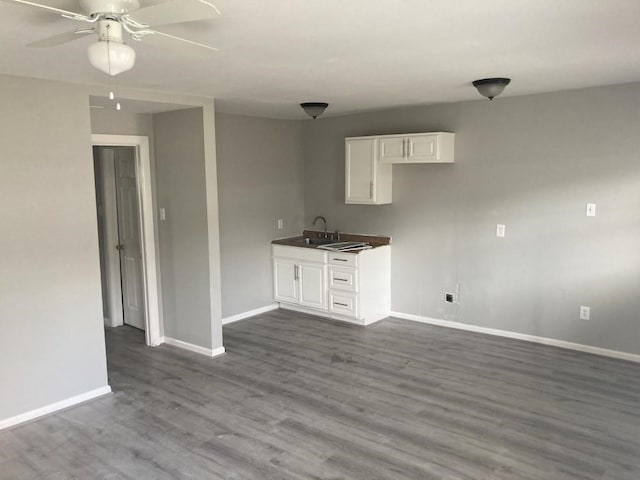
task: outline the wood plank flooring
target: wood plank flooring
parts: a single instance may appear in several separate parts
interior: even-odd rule
[[[149,348],[143,345],[143,333],[127,327],[107,330],[109,378],[114,394],[0,433],[0,479],[382,479],[555,480],[640,480],[640,365],[541,345],[391,319],[363,328],[280,310],[224,327],[226,356],[212,359],[168,346]]]

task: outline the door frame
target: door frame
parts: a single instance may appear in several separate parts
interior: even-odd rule
[[[158,246],[156,231],[156,224],[153,203],[153,188],[149,141],[147,136],[92,134],[92,145],[99,147],[111,147],[127,146],[135,148],[136,183],[139,209],[139,219],[141,231],[142,266],[143,290],[145,313],[145,329],[146,345],[155,346],[162,344],[162,338],[160,329],[162,312],[160,300],[161,296],[159,272],[157,257]],[[107,247],[106,258],[107,280],[110,302],[118,302],[116,292],[120,291],[119,279],[120,275],[120,264],[119,255],[114,255]],[[123,306],[121,294],[119,300],[119,307]]]

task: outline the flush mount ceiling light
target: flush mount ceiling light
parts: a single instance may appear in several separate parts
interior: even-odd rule
[[[328,103],[320,102],[305,102],[300,104],[305,113],[314,119],[314,120],[323,113],[328,106]]]
[[[486,97],[490,100],[502,93],[505,87],[510,83],[511,79],[507,78],[487,78],[478,80],[472,82],[477,89],[480,94]]]

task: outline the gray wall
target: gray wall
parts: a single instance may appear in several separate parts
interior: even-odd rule
[[[0,165],[0,223],[0,249],[2,256],[0,271],[0,320],[2,327],[0,338],[0,420],[106,386],[107,379],[101,298],[99,260],[88,95],[79,86],[21,78],[0,76],[0,144],[3,150]]]
[[[108,109],[97,109],[91,108],[91,123],[92,133],[97,134],[126,135],[133,135],[148,136],[150,139],[150,148],[153,147],[153,114],[140,114],[124,111],[119,111]]]
[[[164,335],[207,348],[212,348],[212,324],[211,319],[208,235],[203,126],[203,108],[192,108],[153,115],[153,130],[155,135],[156,199],[158,208],[166,208],[166,221],[159,221],[159,248],[163,304]]]
[[[640,329],[637,321],[640,305],[640,83],[549,94],[400,109],[304,122],[305,170],[305,210],[307,220],[324,213],[332,227],[345,231],[392,234],[392,307],[394,311],[547,337],[640,354]],[[456,163],[452,165],[394,165],[393,204],[385,206],[344,205],[344,138],[348,136],[433,131],[456,132]],[[460,283],[460,305],[444,304],[444,291],[451,291]],[[579,305],[590,305],[592,321],[578,320]],[[585,203],[597,202],[597,217],[585,218]],[[506,239],[495,238],[496,223],[506,223]]]
[[[270,255],[270,240],[300,234],[304,218],[302,136],[302,122],[266,119],[217,113],[216,118],[216,136],[220,214],[220,236],[222,267],[222,298],[223,318],[273,304],[272,270]],[[284,227],[281,231],[277,229],[277,219],[283,219]]]

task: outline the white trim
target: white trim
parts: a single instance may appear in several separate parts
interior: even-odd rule
[[[510,331],[478,326],[451,321],[397,312],[391,312],[391,317],[422,323],[485,334],[515,339],[552,346],[619,359],[640,363],[640,355],[581,344],[556,339],[525,334]]]
[[[367,322],[361,318],[336,313],[325,310],[320,310],[312,308],[284,302],[280,302],[280,309],[289,310],[316,316],[329,320],[333,320],[365,327],[383,319],[378,319]]]
[[[267,312],[279,309],[279,305],[276,303],[269,305],[238,314],[223,318],[222,321],[222,325],[229,324],[235,322]]]
[[[161,342],[166,344],[210,357],[216,357],[225,353],[225,347],[220,347],[213,349],[207,348],[193,344],[169,337],[163,336],[165,337],[161,337]]]
[[[209,279],[211,343],[212,346],[219,345],[223,348],[222,316],[222,290],[221,263],[218,186],[216,146],[215,111],[214,101],[212,99],[202,106],[202,120],[204,147],[205,188],[206,202]]]
[[[149,140],[147,136],[118,135],[92,134],[92,144],[99,146],[131,146],[136,147],[136,176],[140,210],[140,220],[142,240],[142,252],[145,312],[145,328],[146,344],[150,346],[156,346],[162,343],[160,332],[160,326],[162,314],[160,300],[161,296],[159,274],[157,263],[154,206]]]
[[[70,407],[111,393],[111,389],[108,385],[103,387],[50,404],[43,407],[26,412],[0,421],[0,430],[14,426]]]

